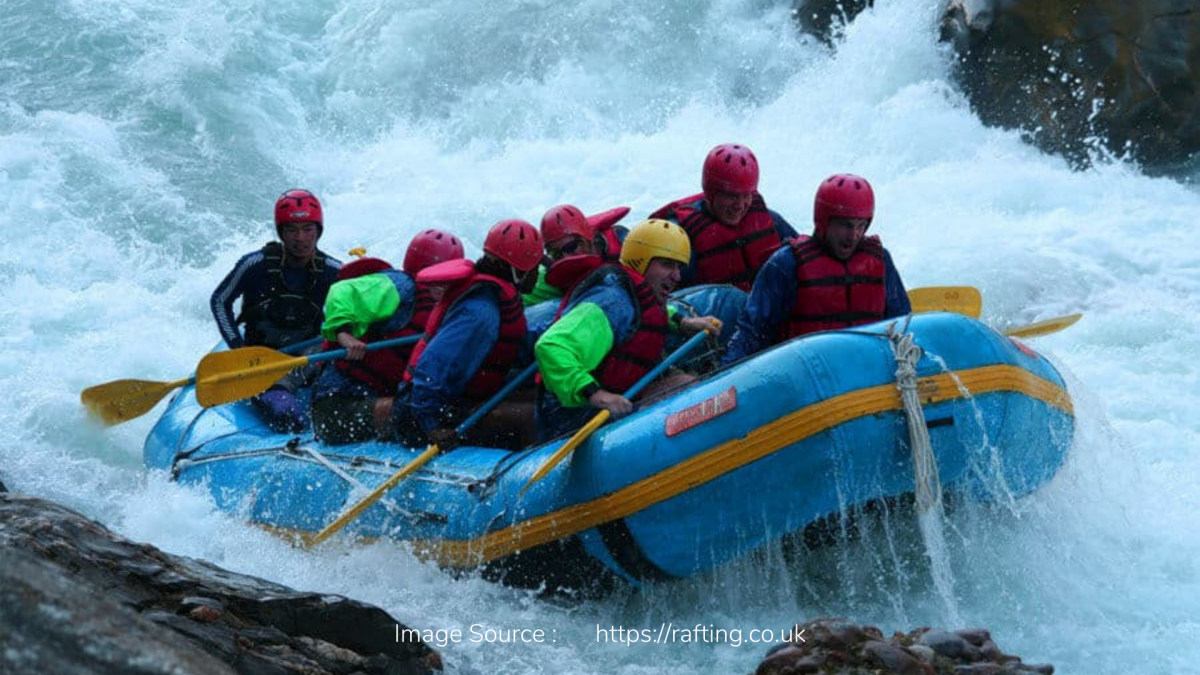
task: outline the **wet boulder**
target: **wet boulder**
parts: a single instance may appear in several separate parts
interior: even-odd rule
[[[984,123],[1022,130],[1037,147],[1064,155],[1082,167],[1097,153],[1133,158],[1152,170],[1169,172],[1182,167],[1200,148],[1200,7],[1192,0],[1065,0],[1059,3],[1036,0],[953,0],[948,3],[941,29],[942,39],[950,43],[959,57],[957,78]]]
[[[1194,170],[1200,147],[1200,6],[1193,0],[1062,0],[949,0],[944,7],[939,38],[950,45],[957,59],[954,77],[983,123],[1021,131],[1029,141],[1044,151],[1064,156],[1077,167],[1087,167],[1095,157],[1133,158],[1152,173],[1187,174]],[[840,27],[874,4],[874,0],[798,0],[793,11],[799,29],[831,44]]]
[[[230,572],[204,562],[176,556],[122,538],[73,511],[36,498],[3,492],[0,496],[0,635],[5,635],[5,649],[0,650],[0,672],[273,675],[353,673],[423,674],[441,671],[440,655],[421,642],[397,642],[396,636],[406,629],[381,609],[343,597],[300,592],[260,579]]]
[[[801,673],[820,673],[824,675],[859,675],[863,673],[902,675],[1051,675],[1055,669],[1049,664],[1025,664],[1020,657],[1002,653],[996,646],[987,630],[977,628],[949,632],[920,628],[907,633],[896,633],[888,638],[875,626],[860,626],[841,618],[817,618],[785,630],[791,641],[771,647],[755,671],[755,675],[795,675]]]

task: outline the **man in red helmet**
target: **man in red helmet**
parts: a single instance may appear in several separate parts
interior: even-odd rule
[[[413,281],[420,271],[444,261],[462,259],[464,255],[462,243],[452,234],[428,228],[410,241],[404,260],[403,271],[394,270],[390,264],[377,258],[360,258],[344,265],[327,298],[323,331],[326,349],[347,348],[347,358],[334,361],[333,366],[324,370],[314,387],[312,412],[316,436],[331,444],[342,444],[389,436],[392,407],[403,382],[405,372],[413,347],[408,345],[365,351],[370,342],[422,334],[437,299],[439,288]]]
[[[405,376],[406,384],[393,406],[391,425],[400,441],[413,447],[434,442],[444,451],[460,443],[455,428],[473,409],[499,391],[518,360],[530,358],[526,352],[526,322],[520,295],[531,290],[544,249],[538,230],[525,220],[501,220],[490,229],[483,245],[484,255],[476,261],[456,260],[429,267],[417,275],[418,283],[445,286],[445,292],[434,307],[425,328],[425,336],[413,350]],[[533,438],[533,401],[508,402],[486,415],[470,434],[471,441],[513,448],[522,447]]]
[[[274,223],[279,241],[266,244],[263,248],[243,256],[216,288],[210,299],[210,306],[222,338],[231,349],[251,345],[281,348],[318,336],[322,320],[322,306],[341,266],[340,261],[319,250],[316,245],[323,231],[323,210],[316,196],[306,190],[294,189],[284,193],[276,200]],[[288,375],[266,392],[253,399],[269,426],[278,431],[299,431],[308,426],[307,413],[296,403],[294,391],[312,378],[314,369],[301,369]],[[240,314],[234,314],[234,302],[240,299]]]
[[[627,233],[627,228],[616,224],[631,210],[625,206],[613,208],[591,216],[585,216],[579,208],[569,204],[562,204],[551,208],[543,215],[540,226],[540,232],[546,252],[535,287],[528,293],[523,295],[523,302],[527,307],[562,297],[562,290],[546,282],[545,277],[548,270],[555,262],[565,257],[580,255],[598,255],[607,262],[615,262],[619,259],[622,241]]]
[[[747,146],[723,143],[713,148],[706,157],[702,173],[702,193],[676,200],[655,211],[650,217],[664,219],[677,223],[687,232],[692,244],[692,260],[685,272],[682,287],[711,283],[729,283],[747,292],[765,261],[784,242],[798,234],[782,216],[768,209],[758,191],[759,169],[757,159]]]
[[[636,225],[626,237],[619,262],[606,262],[598,256],[573,256],[564,259],[550,271],[551,281],[566,287],[566,297],[560,302],[559,316],[538,340],[534,349],[544,386],[539,393],[538,412],[539,430],[544,441],[577,428],[599,407],[619,418],[633,410],[633,403],[623,394],[662,360],[670,333],[691,334],[705,329],[720,333],[720,322],[713,317],[687,317],[667,303],[669,294],[676,288],[691,253],[688,235],[676,224],[652,218]],[[692,382],[694,376],[678,373],[664,377],[655,383],[662,390]]]
[[[726,364],[753,354],[768,346],[817,331],[842,329],[911,313],[911,306],[901,278],[878,236],[865,236],[874,216],[875,202],[872,188],[864,178],[850,174],[837,174],[821,182],[814,201],[814,235],[797,237],[772,255],[756,279],[723,360]]]

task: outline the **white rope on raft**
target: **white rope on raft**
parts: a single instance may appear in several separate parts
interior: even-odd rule
[[[917,391],[917,377],[916,366],[923,354],[923,350],[915,344],[913,334],[896,330],[896,324],[891,324],[887,333],[897,362],[896,379],[903,403],[913,461],[916,501],[919,513],[927,513],[934,508],[940,513],[942,508],[941,499],[942,491],[935,457],[933,452],[924,414]]]

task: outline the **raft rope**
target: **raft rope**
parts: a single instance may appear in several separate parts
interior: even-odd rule
[[[366,493],[372,491],[367,486],[329,460],[325,455],[308,446],[300,446],[298,437],[286,446],[283,456],[294,456],[302,452],[308,455],[319,464],[343,480],[360,493]],[[390,514],[412,521],[435,519],[437,514],[425,513],[414,513],[402,508],[389,498],[383,497],[379,501]]]
[[[923,354],[922,348],[915,344],[913,333],[907,332],[908,321],[904,321],[904,328],[898,330],[896,323],[889,325],[887,332],[897,362],[896,379],[903,403],[914,467],[915,493],[919,513],[928,513],[932,509],[942,510],[941,498],[942,492],[937,466],[917,388],[917,378],[916,366]]]

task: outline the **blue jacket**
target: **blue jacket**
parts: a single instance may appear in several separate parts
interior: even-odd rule
[[[796,259],[790,246],[785,245],[774,253],[759,272],[737,324],[736,330],[722,359],[724,365],[754,354],[776,342],[779,326],[786,321],[797,294]],[[906,290],[889,253],[884,249],[885,275],[885,317],[890,318],[911,313],[911,307]]]
[[[458,407],[468,383],[479,370],[499,338],[500,330],[500,314],[499,299],[496,289],[488,284],[479,284],[461,297],[449,308],[439,328],[421,355],[420,362],[412,368],[412,381],[405,402],[415,423],[426,433],[440,427],[450,426],[457,422]]]
[[[264,252],[260,249],[243,256],[216,288],[210,299],[210,307],[222,338],[231,349],[245,346],[246,342],[233,309],[234,301],[241,298],[241,310],[258,305],[269,296],[269,276]],[[288,288],[298,291],[308,288],[314,274],[319,274],[311,292],[318,306],[322,306],[329,288],[336,280],[336,276],[341,266],[340,261],[318,251],[325,259],[325,267],[318,272],[308,269],[283,267],[283,279]],[[314,331],[310,337],[315,337],[318,333]]]

